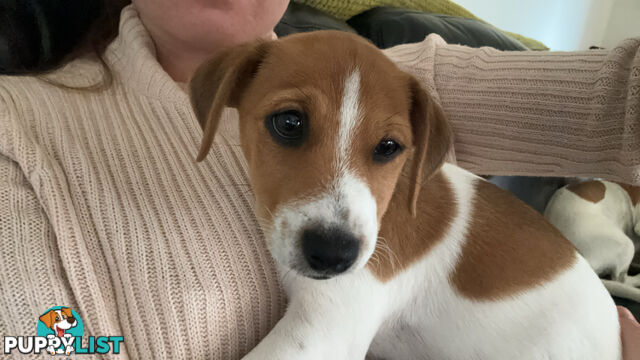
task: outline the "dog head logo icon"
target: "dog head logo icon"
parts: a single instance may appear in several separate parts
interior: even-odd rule
[[[59,337],[63,337],[67,330],[77,326],[78,322],[74,316],[71,309],[63,307],[57,310],[51,309],[39,317],[40,321],[46,325],[46,327],[54,331],[55,336]]]
[[[49,309],[40,316],[37,326],[37,335],[45,337],[52,340],[59,339],[61,342],[52,341],[46,349],[47,352],[53,355],[58,354],[63,354],[68,355],[74,351],[73,340],[77,337],[83,335],[84,330],[81,318],[75,311],[68,307],[57,306]],[[54,344],[60,344],[56,347]]]

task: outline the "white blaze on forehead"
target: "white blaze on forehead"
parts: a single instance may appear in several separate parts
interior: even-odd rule
[[[346,219],[340,219],[354,235],[362,240],[360,256],[353,268],[359,268],[363,266],[374,251],[378,228],[377,221],[376,202],[368,186],[350,168],[349,161],[352,155],[353,142],[358,126],[362,120],[359,98],[361,83],[360,73],[356,67],[345,79],[339,117],[340,121],[337,140],[335,166],[336,176],[330,196],[335,204],[334,208],[347,214]],[[338,214],[332,215],[339,218]]]
[[[355,130],[361,118],[359,110],[360,72],[356,69],[345,79],[343,91],[342,100],[339,117],[340,123],[338,133],[336,151],[336,171],[343,172],[347,170],[352,141],[354,136]]]

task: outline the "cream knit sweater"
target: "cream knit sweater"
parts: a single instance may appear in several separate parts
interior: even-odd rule
[[[116,77],[110,89],[96,93],[61,89],[31,77],[0,77],[0,331],[0,335],[34,335],[38,316],[52,305],[69,305],[81,315],[88,335],[123,335],[125,349],[119,358],[176,359],[237,359],[253,347],[275,325],[285,308],[285,300],[255,218],[244,160],[239,147],[235,111],[228,110],[212,151],[203,163],[195,163],[201,132],[184,92],[162,69],[155,59],[154,46],[132,6],[122,12],[119,37],[109,46],[105,56]],[[458,164],[476,173],[495,174],[598,176],[640,184],[640,39],[626,40],[613,50],[575,53],[506,52],[449,45],[433,34],[422,42],[385,51],[399,65],[416,76],[437,95],[454,127]],[[88,85],[100,78],[100,64],[79,59],[51,76],[67,84]]]

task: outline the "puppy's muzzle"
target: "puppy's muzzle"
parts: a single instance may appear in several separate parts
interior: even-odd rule
[[[317,275],[312,277],[319,279],[325,279],[344,272],[352,266],[356,260],[358,256],[360,248],[360,241],[349,232],[338,227],[325,227],[317,226],[305,230],[301,238],[303,254],[308,265]]]

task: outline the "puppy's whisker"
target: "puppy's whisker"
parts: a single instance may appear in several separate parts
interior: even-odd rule
[[[378,254],[374,252],[369,259],[369,260],[378,270],[380,267],[380,261],[379,256]]]
[[[290,276],[293,271],[294,270],[290,268],[283,273],[285,274],[282,274],[282,281],[285,282],[287,281],[289,276]]]
[[[260,216],[256,214],[256,219],[260,225],[264,230],[273,230],[274,228],[274,226],[271,219],[268,219],[262,216]]]
[[[388,245],[386,241],[383,237],[378,237],[378,241],[376,243],[374,253],[375,253],[379,250],[380,254],[384,253],[386,256],[391,266],[392,270],[396,270],[396,263],[398,266],[400,262],[398,257]]]
[[[272,219],[276,217],[274,215],[269,208],[265,205],[264,208],[271,217]]]
[[[270,232],[274,229],[273,225],[269,222],[271,221],[266,219],[261,218],[257,218],[258,221],[263,230],[266,230]]]

